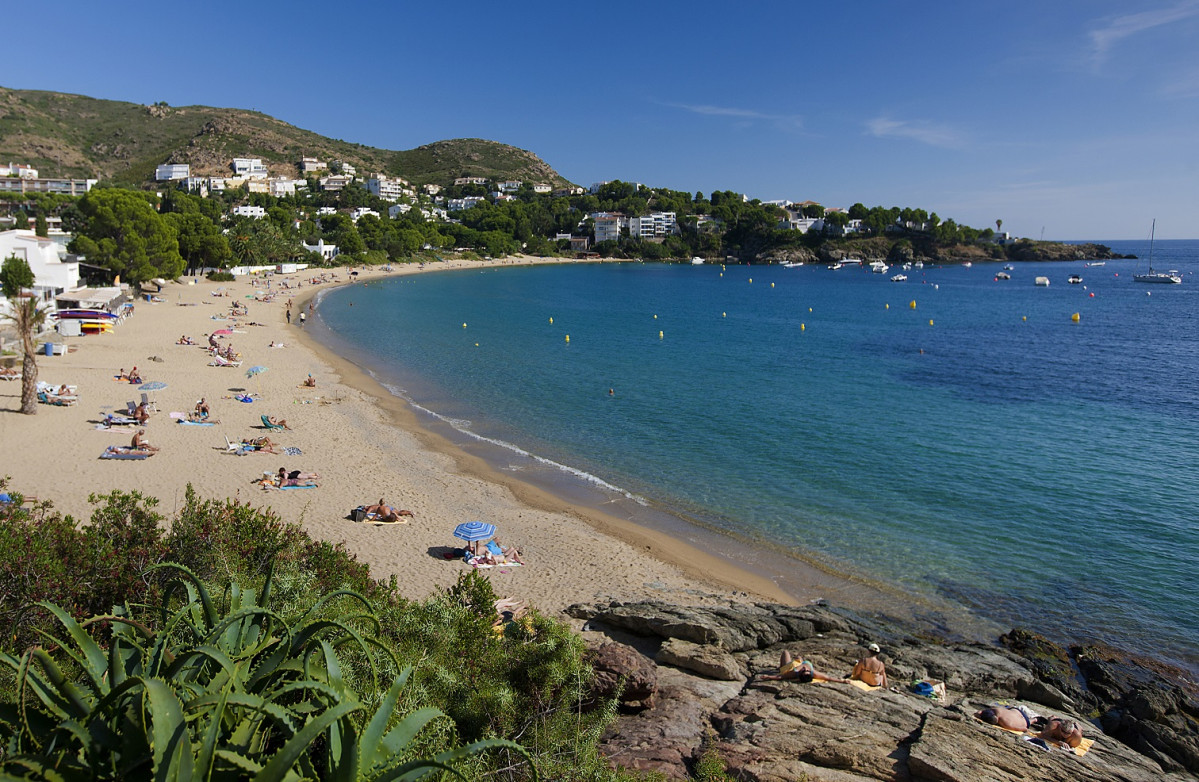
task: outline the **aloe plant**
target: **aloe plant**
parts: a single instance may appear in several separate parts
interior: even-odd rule
[[[397,719],[398,702],[411,673],[378,638],[379,624],[366,598],[348,589],[327,594],[301,617],[289,620],[268,609],[273,574],[270,570],[258,594],[231,585],[225,610],[220,610],[202,581],[180,564],[155,566],[172,573],[155,626],[136,620],[126,608],[79,622],[53,603],[39,603],[63,628],[59,635],[42,631],[46,643],[18,657],[0,654],[0,663],[15,674],[15,699],[0,705],[0,736],[5,742],[0,774],[47,780],[132,778],[162,780],[225,779],[286,780],[417,780],[442,771],[463,778],[453,764],[491,749],[508,749],[531,761],[523,746],[507,740],[487,739],[427,757],[417,757],[417,737],[427,725],[446,716],[438,709],[425,706]],[[342,657],[364,660],[378,690],[382,671],[392,678],[385,696],[371,712],[347,681]],[[345,600],[361,610],[323,619],[322,612],[334,600]],[[106,645],[96,637],[106,628]]]

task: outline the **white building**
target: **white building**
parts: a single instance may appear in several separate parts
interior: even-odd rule
[[[406,181],[401,179],[388,177],[380,174],[366,181],[366,187],[368,191],[380,199],[395,202],[411,192]]]
[[[77,258],[67,255],[65,249],[51,238],[37,237],[34,231],[26,229],[0,230],[0,258],[5,259],[14,256],[27,262],[34,276],[33,290],[43,302],[52,302],[56,295],[79,286],[79,263]],[[10,309],[6,299],[0,299],[0,313],[8,313]]]
[[[424,192],[432,196],[434,196],[440,193],[443,188],[439,185],[431,183],[423,185]]]
[[[399,214],[406,214],[412,209],[412,205],[407,203],[398,203],[388,208],[388,212],[389,218],[394,220]]]
[[[317,215],[331,215],[337,213],[337,209],[334,207],[325,206],[323,207],[319,207],[317,211]]]
[[[187,164],[161,164],[156,167],[155,177],[156,181],[187,180],[190,176],[190,166]]]
[[[552,188],[549,184],[538,183],[532,185],[532,189],[534,193],[539,194],[547,194],[551,192]]]
[[[26,164],[10,162],[7,166],[0,165],[0,177],[13,177],[31,179],[37,179],[39,175],[39,171]]]
[[[251,193],[268,194],[270,191],[270,185],[265,181],[258,179],[246,179],[243,186],[247,193]]]
[[[205,177],[192,176],[188,176],[181,181],[180,186],[187,191],[199,193],[202,197],[206,197],[209,191],[209,178]]]
[[[208,187],[211,192],[222,192],[226,190],[228,183],[227,178],[217,177],[209,177],[208,182]]]
[[[340,173],[346,175],[353,177],[356,173],[356,167],[349,163],[338,161],[334,161],[332,167]]]
[[[364,207],[358,207],[351,210],[350,215],[352,221],[357,222],[362,217],[368,215],[374,216],[375,218],[379,218],[380,214],[376,211],[372,209]]]
[[[638,238],[659,238],[678,233],[676,213],[672,212],[657,212],[643,217],[629,218],[628,225],[630,236]]]
[[[268,181],[270,195],[277,197],[291,196],[295,195],[297,189],[305,189],[307,186],[307,181],[302,179],[293,179],[282,177],[275,177]]]
[[[231,214],[236,217],[248,217],[256,219],[264,218],[266,215],[265,207],[248,205],[242,205],[233,208]]]
[[[302,157],[300,164],[301,173],[305,175],[328,169],[328,165],[316,158],[310,157]]]
[[[326,191],[339,191],[343,189],[354,180],[354,175],[332,175],[330,176],[321,178],[319,181],[321,188]]]
[[[268,167],[263,164],[262,159],[234,158],[232,165],[236,176],[248,179],[266,179],[269,175]]]
[[[586,192],[582,187],[572,186],[554,189],[551,194],[555,197],[566,197],[570,196],[581,195]]]
[[[454,185],[457,186],[472,184],[483,185],[487,184],[487,179],[483,177],[462,177],[454,179]]]
[[[620,237],[620,229],[628,224],[621,213],[593,213],[595,239],[596,243],[604,241],[617,241]]]
[[[35,178],[23,177],[15,177],[11,176],[0,177],[0,192],[33,193],[51,193],[75,196],[81,196],[85,194],[97,183],[96,179]]]
[[[497,187],[500,192],[507,193],[514,193],[518,191],[524,183],[519,180],[511,180],[509,181],[500,182]]]
[[[449,199],[447,206],[449,211],[459,211],[469,209],[486,199],[485,198],[476,196],[468,196],[463,198]]]
[[[326,261],[331,260],[339,254],[338,247],[333,244],[326,244],[322,238],[318,238],[316,245],[302,244],[303,248],[309,252],[314,252],[320,254]]]

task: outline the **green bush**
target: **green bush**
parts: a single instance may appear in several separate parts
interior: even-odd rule
[[[231,272],[223,271],[211,271],[206,276],[207,279],[214,282],[233,282],[236,278]]]
[[[304,614],[288,619],[269,609],[272,584],[270,569],[257,596],[231,583],[222,605],[211,596],[205,583],[181,565],[156,565],[176,577],[165,585],[157,626],[126,608],[79,623],[57,605],[42,604],[62,624],[62,636],[46,634],[57,654],[36,646],[19,658],[3,653],[0,661],[16,678],[18,697],[0,705],[0,737],[8,749],[0,766],[6,773],[32,779],[151,777],[158,779],[238,779],[253,774],[262,781],[304,778],[363,780],[415,779],[426,771],[445,770],[465,779],[452,765],[493,748],[529,758],[516,742],[494,739],[440,749],[421,737],[424,727],[444,717],[436,708],[399,709],[401,694],[411,674],[378,638],[379,622],[365,598],[348,590],[325,594]],[[355,656],[369,666],[371,684],[365,698],[355,691],[342,666]],[[321,608],[336,601],[340,604],[339,619],[322,618]],[[107,650],[95,636],[108,628]]]

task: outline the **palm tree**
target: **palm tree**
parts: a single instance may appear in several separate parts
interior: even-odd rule
[[[13,323],[21,339],[23,349],[21,413],[31,415],[37,413],[36,386],[38,373],[35,354],[34,335],[46,321],[47,314],[45,310],[38,309],[36,296],[10,298],[12,312],[4,316]]]

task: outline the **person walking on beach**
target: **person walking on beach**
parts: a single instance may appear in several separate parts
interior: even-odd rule
[[[292,323],[291,322],[291,313],[290,306],[289,306],[286,312],[286,319],[288,324]]]
[[[299,315],[299,322],[302,327],[305,324],[306,320],[306,315],[302,310]]]

